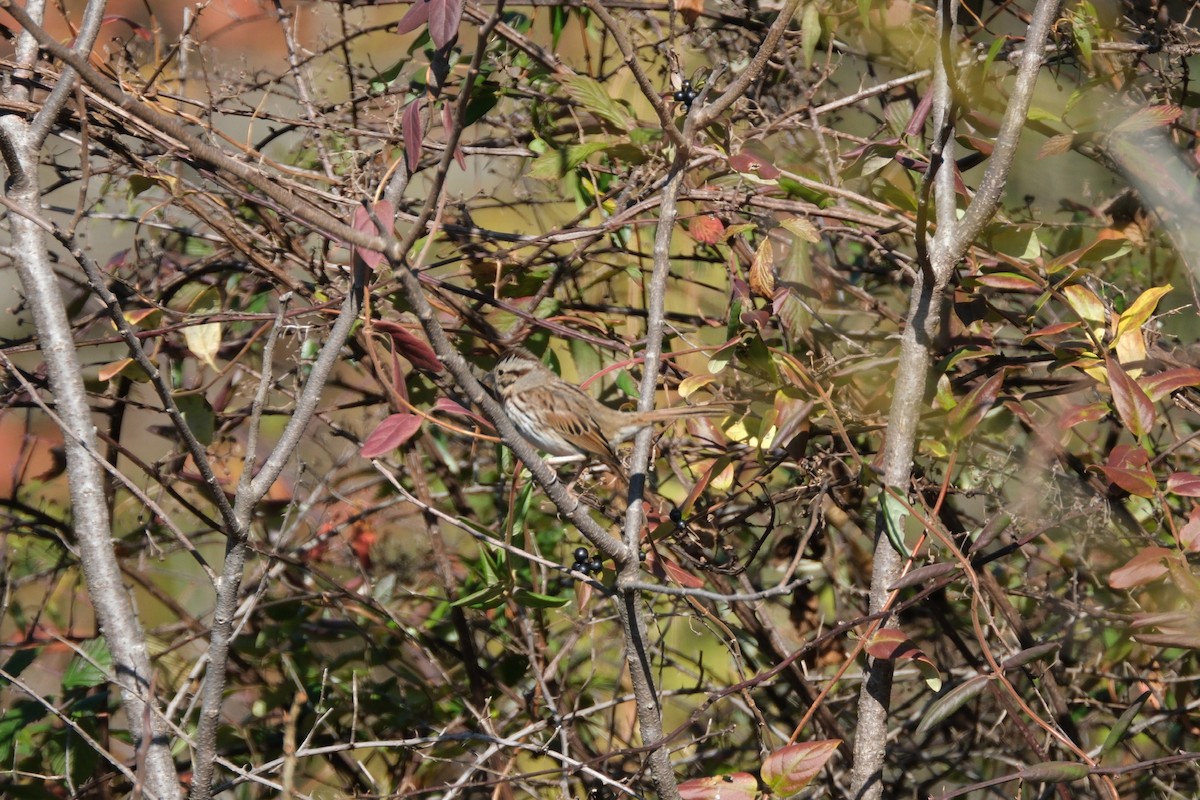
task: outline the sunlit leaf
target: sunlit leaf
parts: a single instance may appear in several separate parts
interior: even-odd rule
[[[182,331],[189,350],[199,359],[215,370],[219,369],[215,359],[221,344],[223,329],[220,322],[212,322],[186,326]],[[203,291],[193,300],[188,309],[190,313],[201,315],[218,312],[220,308],[220,294],[217,289],[210,287]]]
[[[693,779],[682,782],[678,785],[679,795],[684,800],[754,800],[758,795],[758,784],[753,775],[744,772]]]
[[[574,74],[563,79],[562,86],[568,95],[587,110],[609,123],[618,131],[627,131],[635,126],[636,121],[626,107],[614,100],[600,83],[585,74]]]
[[[805,69],[812,69],[815,52],[821,36],[820,16],[818,3],[814,1],[806,4],[803,10],[801,20],[801,51]]]
[[[780,225],[800,239],[807,242],[815,244],[821,242],[821,236],[819,230],[808,218],[792,216],[780,220]]]
[[[97,377],[102,381],[110,381],[119,376],[123,376],[136,382],[143,383],[149,381],[149,376],[139,364],[132,358],[124,358],[100,367]]]
[[[1037,158],[1041,159],[1063,154],[1069,151],[1074,143],[1076,136],[1072,133],[1065,133],[1052,136],[1043,143],[1037,154]]]
[[[774,266],[775,268],[774,250],[770,239],[764,236],[755,253],[749,272],[749,281],[751,290],[760,296],[766,298],[773,298],[775,283]]]
[[[62,678],[62,687],[67,690],[97,686],[104,684],[109,680],[108,676],[112,670],[112,657],[104,637],[84,640],[79,647],[83,654],[77,654],[72,657]]]
[[[761,771],[762,779],[776,797],[786,797],[799,791],[809,784],[833,755],[841,743],[841,739],[808,742],[788,745],[767,755],[763,760]]]
[[[1103,329],[1107,322],[1108,314],[1106,306],[1094,292],[1080,284],[1072,284],[1064,287],[1063,292],[1067,299],[1068,303],[1077,315],[1093,329]]]
[[[1177,106],[1163,105],[1139,107],[1127,115],[1123,115],[1118,123],[1113,128],[1111,132],[1121,134],[1141,133],[1154,128],[1167,126],[1175,122],[1182,115],[1183,109]]]
[[[687,227],[688,234],[699,243],[712,245],[724,240],[725,227],[721,220],[714,214],[702,214],[689,221]]]
[[[1039,293],[1044,289],[1040,282],[1021,274],[1012,272],[999,272],[980,275],[975,277],[974,281],[981,285],[1004,290],[1035,293]]]
[[[1119,339],[1126,332],[1140,329],[1150,318],[1162,297],[1173,290],[1173,286],[1169,284],[1165,286],[1152,288],[1142,292],[1136,300],[1120,315],[1117,326],[1115,338]]]

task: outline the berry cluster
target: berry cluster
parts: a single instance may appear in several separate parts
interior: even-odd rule
[[[575,560],[574,569],[585,574],[600,574],[603,570],[603,563],[598,554],[589,554],[588,550],[583,547],[577,547],[574,552],[574,556]]]
[[[699,96],[699,92],[693,85],[691,79],[684,79],[681,84],[681,88],[673,93],[672,97],[675,101],[683,103],[685,107],[690,108],[694,100]]]

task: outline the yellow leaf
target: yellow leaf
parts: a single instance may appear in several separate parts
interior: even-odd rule
[[[1149,320],[1161,298],[1172,290],[1173,286],[1169,284],[1162,287],[1155,287],[1145,291],[1121,314],[1117,324],[1116,337],[1118,342],[1127,331],[1140,329]]]
[[[677,389],[678,393],[681,397],[686,399],[701,388],[716,381],[716,377],[710,374],[699,374],[690,376],[682,381]]]
[[[1096,294],[1086,287],[1080,284],[1072,284],[1064,287],[1063,292],[1074,312],[1094,330],[1098,328],[1102,330],[1106,324],[1108,315],[1105,305]]]
[[[755,254],[749,273],[749,282],[751,290],[762,297],[769,299],[773,298],[775,285],[773,248],[769,239],[764,237]]]

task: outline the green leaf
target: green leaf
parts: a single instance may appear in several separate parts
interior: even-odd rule
[[[455,607],[468,607],[476,609],[488,609],[497,607],[503,603],[505,587],[500,584],[485,587],[455,600],[451,605]]]
[[[1027,781],[1065,783],[1080,780],[1087,777],[1090,771],[1088,765],[1071,762],[1047,762],[1040,764],[1032,765],[1020,771],[1018,777]]]
[[[1009,39],[1005,36],[996,39],[990,47],[987,55],[982,65],[982,75],[986,76],[996,58]]]
[[[215,414],[205,395],[194,393],[189,393],[176,397],[176,404],[184,418],[188,428],[199,442],[204,445],[210,445],[213,441],[215,430]]]
[[[981,675],[977,675],[956,686],[932,702],[926,710],[915,732],[919,736],[923,736],[940,725],[945,720],[956,712],[976,696],[987,686],[988,678]]]
[[[1113,750],[1120,742],[1136,717],[1152,693],[1148,690],[1140,695],[1123,713],[1111,729],[1101,748],[1101,756]]]
[[[535,159],[527,172],[527,177],[539,180],[559,180],[583,163],[587,158],[612,146],[611,142],[599,141],[552,150]]]
[[[907,547],[904,540],[904,523],[908,516],[908,510],[902,502],[892,494],[890,488],[886,487],[881,496],[880,517],[880,522],[884,527],[884,532],[896,552],[906,559],[911,555]]]
[[[564,606],[571,602],[571,598],[554,596],[537,593],[523,588],[518,588],[513,593],[513,598],[515,602],[524,607],[537,608],[556,608]]]
[[[801,24],[801,38],[802,52],[805,69],[812,69],[815,51],[821,36],[821,28],[818,4],[810,1],[803,10]]]
[[[47,711],[41,704],[31,701],[21,701],[0,712],[0,763],[11,765],[18,735],[46,716]]]
[[[376,77],[370,80],[370,91],[374,94],[378,94],[382,93],[395,82],[406,64],[408,63],[408,59],[400,59],[391,67],[377,74]]]
[[[62,685],[64,689],[88,688],[106,683],[112,667],[112,658],[103,636],[82,642],[80,648],[86,656],[77,654],[72,658],[62,679]]]
[[[550,26],[552,38],[552,49],[557,50],[561,36],[564,31],[571,14],[571,9],[565,6],[555,5],[551,7],[550,22]]]
[[[563,88],[572,99],[597,116],[606,121],[619,131],[627,131],[635,127],[637,121],[626,108],[611,97],[600,83],[586,75],[572,75],[562,81]]]

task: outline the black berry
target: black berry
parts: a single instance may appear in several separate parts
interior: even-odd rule
[[[603,563],[599,558],[593,558],[589,564],[590,571],[593,573],[598,574],[602,572],[604,568]]]
[[[574,552],[574,559],[577,564],[582,564],[587,562],[589,558],[589,554],[586,548],[582,547],[577,547]]]
[[[677,507],[673,507],[669,513],[669,519],[677,525],[681,524],[683,519],[682,511]]]

